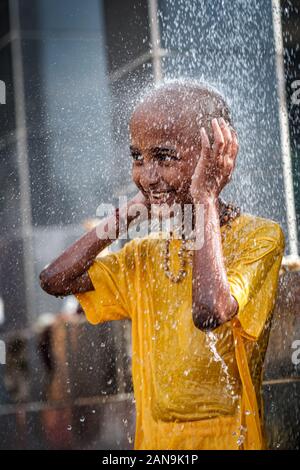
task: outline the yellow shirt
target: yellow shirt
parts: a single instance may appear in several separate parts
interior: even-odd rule
[[[165,274],[163,267],[163,250],[165,242],[161,234],[131,240],[119,251],[97,259],[88,270],[95,290],[76,295],[86,314],[88,321],[93,324],[120,319],[132,319],[132,371],[136,410],[135,449],[258,449],[264,447],[260,421],[260,394],[262,367],[267,344],[271,316],[275,300],[280,265],[285,245],[283,231],[276,222],[247,214],[243,214],[233,221],[231,230],[224,226],[223,252],[231,294],[236,298],[239,308],[237,316],[208,334],[197,329],[192,321],[192,268],[189,264],[186,278],[177,284],[172,283]],[[178,252],[182,240],[173,239],[170,244],[171,270],[176,273],[179,267]]]

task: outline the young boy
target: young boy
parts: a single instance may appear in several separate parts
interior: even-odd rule
[[[238,150],[237,136],[232,126],[227,104],[217,91],[205,85],[187,81],[166,83],[148,92],[136,107],[130,121],[132,165],[132,177],[140,192],[124,207],[116,211],[117,219],[138,203],[162,205],[202,205],[204,212],[203,247],[189,251],[185,239],[166,239],[160,235],[133,239],[118,252],[95,258],[112,240],[97,237],[97,228],[92,230],[75,243],[41,273],[41,287],[54,296],[75,294],[91,323],[129,318],[132,322],[132,370],[136,409],[135,449],[264,449],[262,433],[261,379],[280,267],[285,245],[282,229],[274,221],[239,212],[238,208],[224,203],[219,194],[231,178]],[[103,230],[112,225],[112,215],[98,225]],[[128,223],[132,223],[136,216],[128,215]]]

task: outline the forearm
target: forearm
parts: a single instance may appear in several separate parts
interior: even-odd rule
[[[71,290],[73,282],[85,273],[93,263],[97,255],[113,242],[119,235],[119,218],[122,217],[128,224],[136,218],[137,214],[132,215],[128,215],[127,210],[137,202],[141,202],[133,199],[127,206],[123,206],[117,213],[110,216],[101,221],[98,226],[94,228],[78,240],[68,248],[57,258],[41,272],[40,279],[42,288],[49,293],[54,295]],[[111,236],[109,229],[116,227],[114,236]],[[104,234],[104,236],[99,236],[99,234]]]
[[[110,239],[102,240],[97,236],[96,227],[78,240],[68,248],[57,258],[50,264],[44,268],[40,275],[40,279],[42,288],[50,293],[58,292],[57,288],[59,283],[61,289],[65,290],[69,286],[70,282],[80,276],[90,267],[98,253],[102,251],[107,246],[113,242]]]
[[[193,280],[192,291],[193,301],[192,305],[194,322],[197,327],[204,330],[214,328],[227,321],[237,312],[237,304],[235,299],[231,296],[224,261],[218,207],[218,202],[216,197],[206,195],[194,202],[204,206],[204,243],[201,249],[195,250],[193,261]]]

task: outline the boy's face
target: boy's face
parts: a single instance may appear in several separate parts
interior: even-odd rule
[[[133,180],[142,193],[148,198],[151,204],[159,204],[166,203],[170,205],[174,203],[184,204],[192,203],[189,189],[194,171],[200,155],[200,129],[192,113],[182,110],[179,105],[173,103],[172,107],[160,106],[153,106],[148,102],[139,106],[133,113],[130,123],[132,166],[132,174]]]

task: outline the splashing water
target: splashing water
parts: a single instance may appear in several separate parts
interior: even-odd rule
[[[216,335],[211,331],[209,331],[206,335],[206,341],[209,348],[213,355],[215,361],[221,363],[221,367],[224,373],[226,382],[226,392],[227,394],[230,398],[231,399],[235,401],[238,399],[238,395],[235,394],[234,387],[232,386],[231,379],[228,369],[228,367],[224,360],[220,355],[217,350],[216,344],[217,344],[218,339]]]
[[[231,382],[231,378],[229,372],[228,367],[224,360],[220,355],[217,350],[216,344],[218,339],[216,335],[210,330],[206,335],[206,341],[209,347],[209,348],[213,355],[215,361],[221,363],[221,367],[224,373],[225,377],[226,385],[225,389],[228,396],[231,399],[236,402],[240,396],[235,393],[234,388]],[[236,442],[238,446],[242,446],[245,440],[245,435],[247,432],[247,428],[241,425],[237,430],[238,431],[233,433],[237,438]],[[250,413],[247,409],[245,414],[249,415]]]

